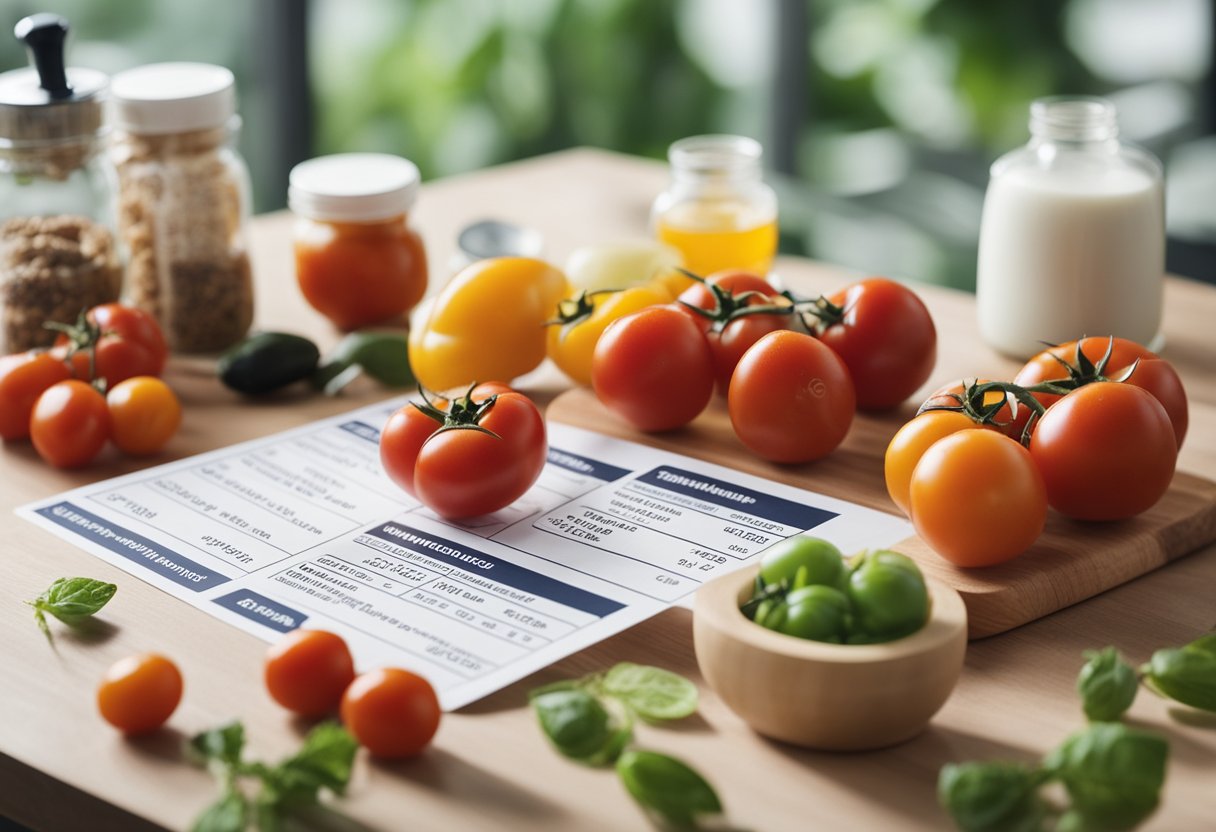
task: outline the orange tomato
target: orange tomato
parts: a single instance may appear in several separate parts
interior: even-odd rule
[[[36,401],[43,392],[56,383],[71,378],[71,372],[65,362],[45,352],[27,352],[0,357],[0,438],[7,440],[23,439],[29,436],[31,415]]]
[[[947,436],[960,431],[979,428],[971,418],[960,412],[935,410],[925,412],[906,423],[892,438],[885,453],[884,471],[887,490],[892,500],[905,515],[910,515],[911,510],[909,492],[913,471],[923,455],[934,443]]]
[[[919,536],[942,557],[960,567],[974,567],[998,564],[1017,556],[1032,545],[1043,529],[1047,510],[1047,496],[1043,478],[1029,452],[1016,441],[993,430],[962,430],[933,443],[916,464],[909,486],[910,516]]]
[[[92,461],[104,446],[110,431],[110,419],[105,399],[100,392],[85,382],[77,380],[66,380],[52,385],[39,397],[32,412],[30,424],[30,437],[37,452],[45,460],[56,467],[69,468],[81,467]]]
[[[298,283],[306,300],[341,329],[348,330],[395,318],[413,308],[423,296],[428,282],[427,260],[421,237],[406,225],[403,217],[399,216],[381,222],[367,223],[312,222],[307,233],[298,238],[294,247]]]
[[[176,432],[180,424],[182,412],[179,400],[170,388],[157,377],[139,376],[124,381],[112,388],[106,396],[111,426],[111,438],[123,452],[134,455],[147,455],[158,452]]]
[[[320,717],[336,711],[347,687],[355,678],[354,663],[347,644],[340,636],[328,631],[299,629],[291,632],[267,650],[264,667],[264,680],[270,696],[284,708],[306,717]]]
[[[179,704],[183,689],[183,681],[180,671],[172,661],[158,654],[146,653],[125,658],[112,665],[106,673],[97,692],[97,704],[104,719],[125,734],[133,736],[152,732],[165,723]]]
[[[438,728],[442,712],[434,689],[426,679],[408,671],[390,668],[377,670],[359,676],[346,690],[341,703],[342,721],[355,738],[375,756],[391,759],[417,755],[429,744]]]

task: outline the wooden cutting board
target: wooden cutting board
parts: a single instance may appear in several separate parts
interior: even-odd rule
[[[925,571],[957,589],[967,605],[971,640],[1000,633],[1078,602],[1144,574],[1216,540],[1216,482],[1179,472],[1164,498],[1152,509],[1128,520],[1111,523],[1074,522],[1051,511],[1043,534],[1032,548],[1008,564],[964,571],[941,559],[915,535],[892,548],[914,557]],[[891,513],[898,513],[885,490],[883,459],[887,443],[913,411],[872,416],[859,414],[842,446],[822,461],[801,465],[780,465],[761,460],[741,445],[734,435],[723,401],[717,396],[707,411],[686,428],[658,435],[639,433],[603,408],[590,390],[580,388],[561,394],[548,406],[547,418],[680,453]]]

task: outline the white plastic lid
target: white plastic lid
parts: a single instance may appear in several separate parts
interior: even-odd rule
[[[288,205],[295,212],[308,218],[323,221],[368,222],[386,219],[408,212],[416,199],[420,178],[419,169],[409,160],[388,154],[370,153],[346,153],[315,158],[296,165],[289,176]]]
[[[166,134],[218,128],[228,123],[236,111],[235,78],[228,68],[203,63],[171,62],[146,65],[119,73],[111,80],[111,94],[113,122],[119,129],[148,134]]]

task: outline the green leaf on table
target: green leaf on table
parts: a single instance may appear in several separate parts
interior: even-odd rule
[[[196,820],[191,828],[193,832],[244,832],[248,822],[248,804],[243,795],[235,791],[229,791],[205,810]]]
[[[1062,781],[1071,799],[1070,811],[1081,816],[1069,820],[1074,829],[1091,829],[1125,830],[1133,828],[1156,810],[1164,781],[1169,748],[1167,741],[1158,735],[1129,728],[1123,724],[1098,722],[1071,736],[1044,760],[1044,768]]]
[[[50,587],[29,604],[34,607],[36,622],[49,640],[51,635],[45,616],[48,614],[71,626],[76,626],[102,609],[118,590],[115,584],[85,577],[59,578]]]
[[[234,767],[239,765],[245,742],[243,725],[239,722],[234,722],[227,725],[201,732],[190,739],[187,747],[190,755],[201,762],[215,762]]]
[[[416,384],[409,360],[407,339],[400,333],[354,332],[344,337],[315,372],[313,379],[314,386],[323,390],[328,395],[335,395],[362,372],[384,385],[391,387],[407,387]]]
[[[682,676],[660,668],[629,663],[618,663],[603,676],[602,685],[604,692],[618,698],[637,715],[646,720],[672,720],[687,717],[696,711],[698,706],[698,693],[694,684]]]
[[[1134,668],[1122,660],[1115,648],[1110,646],[1100,651],[1086,651],[1084,655],[1087,660],[1077,679],[1077,689],[1082,699],[1083,710],[1091,722],[1109,722],[1119,720],[1134,701],[1138,688],[1138,678]]]
[[[722,805],[714,789],[699,773],[678,759],[659,753],[642,750],[630,750],[623,753],[617,761],[616,770],[627,791],[642,808],[666,825],[677,828],[696,828],[701,818],[722,814]]]
[[[266,769],[262,775],[264,784],[264,796],[269,802],[284,805],[296,805],[314,803],[318,800],[320,789],[327,789],[339,795],[344,794],[351,776],[358,744],[348,731],[336,723],[322,723],[310,732],[300,750],[273,768]]]
[[[551,690],[532,697],[531,702],[543,731],[555,748],[566,757],[593,766],[602,766],[614,762],[633,735],[629,722],[616,719],[598,698],[585,690],[577,689]]]
[[[1216,634],[1209,634],[1180,648],[1161,649],[1155,652],[1148,663],[1141,668],[1146,684],[1157,693],[1187,705],[1207,711],[1216,711]]]
[[[1045,778],[1041,771],[1017,764],[1001,762],[969,762],[958,764],[948,764],[942,768],[938,782],[938,802],[949,812],[957,827],[965,832],[1037,832],[1042,829],[1048,808],[1038,794],[1038,789]]]

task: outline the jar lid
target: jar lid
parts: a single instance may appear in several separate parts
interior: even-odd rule
[[[388,154],[370,153],[348,153],[320,157],[300,163],[293,168],[289,177],[288,204],[293,211],[311,219],[323,221],[367,222],[381,220],[405,213],[411,208],[416,198],[420,180],[419,169],[409,160]]]
[[[168,134],[218,128],[228,123],[236,109],[235,79],[233,73],[225,67],[201,63],[170,62],[140,66],[114,75],[111,87],[113,124],[120,129],[143,134]]]

